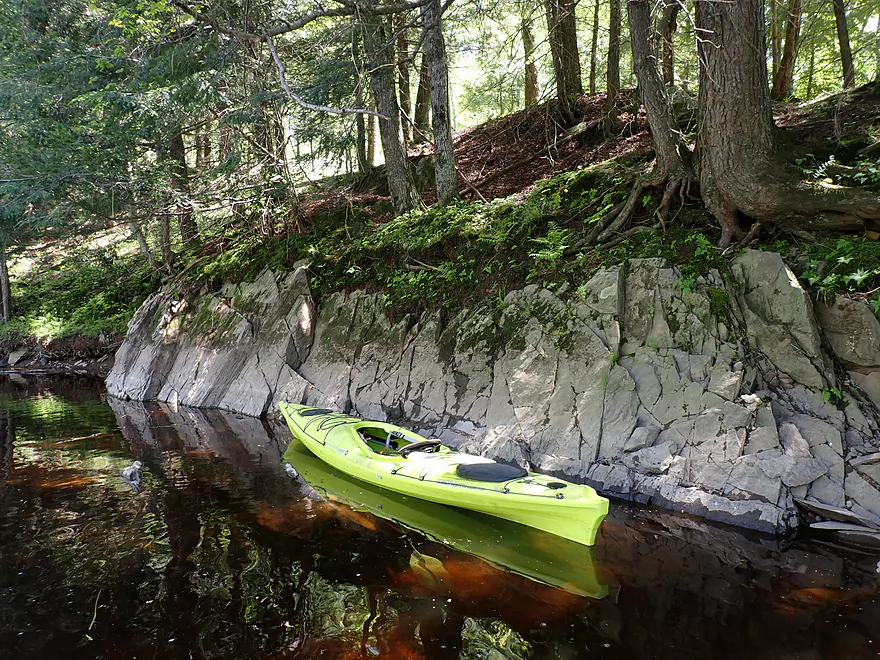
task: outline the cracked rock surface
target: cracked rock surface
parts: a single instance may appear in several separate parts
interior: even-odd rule
[[[221,293],[180,300],[165,292],[148,300],[134,317],[106,386],[113,397],[220,408],[256,416],[272,411],[279,400],[299,401],[375,419],[398,421],[457,448],[592,485],[605,495],[658,505],[772,533],[784,533],[798,526],[797,500],[850,511],[860,519],[880,524],[880,458],[877,405],[880,397],[870,385],[880,381],[880,326],[867,305],[849,299],[815,307],[778,254],[747,251],[732,262],[730,272],[684,281],[679,271],[660,259],[634,260],[599,272],[569,300],[534,285],[508,293],[502,305],[462,311],[444,323],[439,315],[428,313],[394,322],[386,315],[382,295],[359,291],[331,294],[315,309],[304,267],[283,275],[265,272],[255,282],[225,287]]]

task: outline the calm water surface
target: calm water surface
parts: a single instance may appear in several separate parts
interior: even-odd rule
[[[672,514],[613,506],[593,551],[525,528],[374,491],[333,471],[294,446],[285,457],[301,476],[294,478],[282,457],[291,439],[286,429],[227,414],[106,402],[99,383],[0,377],[0,658],[512,658],[806,658],[875,658],[880,650],[879,556],[805,540],[784,546],[774,540]],[[118,473],[137,458],[145,464],[141,491],[135,493]]]

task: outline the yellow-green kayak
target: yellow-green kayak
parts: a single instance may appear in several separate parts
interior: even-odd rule
[[[432,502],[472,510],[546,531],[586,545],[593,545],[598,528],[608,511],[608,500],[598,495],[592,488],[524,470],[485,458],[457,452],[441,444],[439,440],[428,439],[392,424],[361,419],[324,409],[281,402],[280,408],[293,435],[322,460],[342,472],[385,489]]]
[[[598,599],[605,597],[609,591],[597,567],[593,549],[566,539],[508,521],[395,493],[354,478],[335,469],[319,459],[300,442],[294,438],[283,457],[321,497],[396,523],[455,549],[478,557],[496,567],[578,595]]]

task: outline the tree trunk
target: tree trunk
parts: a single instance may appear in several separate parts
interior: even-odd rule
[[[379,148],[379,128],[378,117],[374,115],[368,115],[368,119],[366,135],[367,143],[367,160],[371,168],[375,166],[377,161]],[[369,110],[376,111],[376,106],[375,101],[371,98],[369,105]]]
[[[157,269],[158,265],[150,249],[145,236],[139,224],[135,220],[130,220],[129,225],[136,240],[139,246],[140,251],[147,260],[149,266],[153,269]]]
[[[191,203],[189,199],[189,175],[185,155],[185,147],[182,133],[176,131],[171,137],[167,153],[170,163],[171,182],[173,187],[179,194],[179,199],[175,206],[181,238],[184,249],[188,250],[197,247],[199,243],[199,237]]]
[[[778,100],[783,100],[792,96],[794,71],[799,42],[802,0],[789,0],[784,46],[781,59],[773,83],[771,98]]]
[[[414,183],[402,137],[399,107],[395,91],[394,68],[388,43],[388,38],[383,20],[378,16],[364,15],[365,43],[370,71],[370,78],[377,111],[386,118],[379,120],[379,131],[385,159],[387,177],[395,215],[400,215],[420,205],[420,198]]]
[[[397,61],[398,87],[401,111],[404,116],[402,123],[402,128],[404,143],[408,145],[412,142],[413,134],[411,121],[412,117],[412,100],[409,70],[410,72],[408,33],[410,29],[403,27],[407,20],[407,16],[402,14],[400,24],[397,28],[400,32],[397,42]]]
[[[800,183],[797,174],[787,175],[784,165],[774,152],[774,130],[768,89],[763,0],[738,0],[734,2],[698,2],[695,6],[695,25],[703,36],[698,45],[700,68],[699,112],[699,154],[701,195],[722,228],[721,245],[725,246],[744,234],[741,219],[773,223],[785,230],[800,233],[811,230],[858,229],[864,226],[863,219],[880,217],[880,197],[856,189],[811,187]]]
[[[674,85],[674,35],[677,29],[677,16],[681,7],[678,0],[664,0],[663,10],[660,22],[660,34],[662,42],[662,77],[664,85],[668,87]]]
[[[7,247],[5,239],[0,242],[0,321],[7,322],[11,319],[11,299],[10,284],[7,260]]]
[[[770,27],[771,31],[770,40],[772,66],[771,71],[771,80],[775,80],[778,72],[781,46],[778,11],[778,5],[781,0],[769,0],[770,4]]]
[[[620,88],[620,24],[621,18],[620,13],[620,0],[610,0],[609,46],[607,68],[607,94],[605,104],[605,129],[606,133],[616,132],[617,124],[617,99]]]
[[[440,0],[431,0],[421,7],[423,27],[424,56],[428,58],[429,84],[435,151],[434,163],[438,204],[442,206],[458,197],[458,185],[451,126],[448,86],[448,70],[446,50],[441,27],[441,7]]]
[[[843,0],[832,0],[833,11],[834,13],[841,60],[843,71],[843,80],[845,89],[849,89],[855,87],[855,75],[852,52],[850,44],[849,33],[844,4]]]
[[[415,115],[414,119],[416,131],[414,138],[414,143],[421,143],[425,141],[424,135],[428,135],[430,128],[430,93],[429,84],[428,61],[424,54],[421,59],[419,80],[416,98]]]
[[[539,87],[537,66],[535,62],[535,49],[534,36],[532,32],[531,19],[524,10],[521,17],[521,31],[523,43],[525,68],[524,75],[525,80],[524,87],[524,105],[527,107],[537,104],[539,96]]]
[[[365,174],[372,168],[372,162],[368,159],[367,146],[367,135],[365,117],[362,113],[355,114],[356,134],[356,156],[360,173]],[[355,89],[355,103],[358,108],[364,108],[363,80],[359,80]]]
[[[160,217],[160,246],[164,268],[169,274],[173,272],[173,253],[171,245],[171,238],[170,219],[168,213],[162,213]]]
[[[600,6],[600,0],[595,0],[592,25],[591,53],[590,58],[589,91],[591,95],[596,94],[596,81],[598,57],[599,14]]]
[[[372,169],[373,161],[368,157],[367,146],[367,132],[366,119],[373,118],[358,112],[355,116],[356,137],[355,146],[359,172],[364,175]],[[353,29],[351,46],[354,57],[358,77],[355,89],[355,106],[364,109],[365,99],[364,91],[365,79],[363,75],[362,47],[358,42],[356,30]]]
[[[218,128],[220,132],[218,150],[218,159],[221,164],[227,160],[232,153],[234,146],[233,128],[228,125],[222,125]]]
[[[577,44],[577,29],[575,17],[576,0],[545,0],[545,7],[547,18],[548,34],[556,80],[558,107],[563,120],[570,121],[573,117],[573,101],[584,94],[581,79],[581,69]]]
[[[685,159],[689,152],[677,127],[672,109],[667,97],[665,85],[657,68],[652,36],[651,9],[647,0],[629,0],[627,4],[634,68],[637,76],[642,103],[645,106],[656,155],[656,164],[654,171],[656,178],[669,179],[678,179],[689,178],[693,176],[690,165]]]

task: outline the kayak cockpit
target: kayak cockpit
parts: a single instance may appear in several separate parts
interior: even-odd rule
[[[385,428],[377,426],[364,425],[354,429],[360,439],[372,452],[383,455],[395,455],[405,458],[413,451],[423,451],[430,452],[439,451],[441,444],[439,440],[427,440],[415,434],[405,432],[396,428]]]

